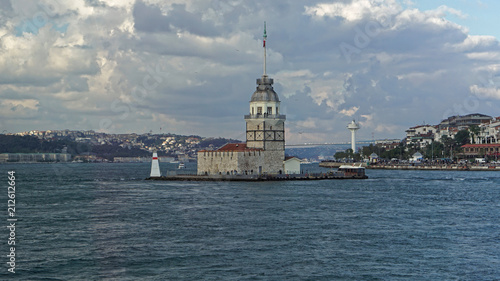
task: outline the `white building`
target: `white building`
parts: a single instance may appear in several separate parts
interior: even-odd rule
[[[418,126],[412,127],[407,130],[406,131],[406,145],[408,145],[412,143],[416,144],[418,147],[424,147],[433,142],[435,135],[437,131],[437,126],[427,125],[422,125]]]
[[[478,144],[498,144],[500,140],[500,117],[493,119],[488,123],[483,123],[479,125],[479,127],[480,131],[478,135],[474,135],[471,143]]]
[[[369,157],[369,162],[372,164],[378,163],[379,159],[379,157],[376,153],[372,153]]]
[[[423,155],[419,152],[415,152],[417,153],[414,153],[410,159],[410,162],[415,163],[420,163],[423,159]]]
[[[284,170],[285,174],[300,174],[301,172],[301,161],[299,158],[295,157],[286,157],[284,163]]]

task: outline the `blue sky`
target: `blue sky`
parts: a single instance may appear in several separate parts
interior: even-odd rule
[[[408,6],[417,8],[421,10],[432,10],[444,5],[462,12],[464,16],[459,16],[451,14],[448,14],[446,18],[470,29],[470,34],[475,35],[488,35],[495,36],[498,40],[500,37],[500,31],[498,27],[498,13],[500,10],[500,1],[488,0],[449,0],[445,1],[433,0],[414,0]]]
[[[263,22],[267,21],[267,71],[281,100],[281,112],[287,115],[286,138],[288,143],[349,141],[350,136],[346,125],[355,118],[361,125],[358,135],[360,139],[403,138],[407,128],[425,123],[436,124],[449,116],[477,113],[500,116],[500,38],[495,11],[500,11],[500,3],[492,1],[325,0],[301,1],[297,0],[251,1],[217,0],[85,0],[63,1],[0,0],[0,129],[10,132],[59,129],[90,130],[117,133],[165,132],[245,139],[245,125],[243,117],[249,110],[248,102],[255,89],[255,79],[262,75],[262,44]],[[21,30],[26,22],[34,25],[33,32]]]

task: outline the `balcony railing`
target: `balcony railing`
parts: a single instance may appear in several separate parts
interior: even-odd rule
[[[244,115],[244,118],[247,119],[254,119],[265,118],[282,119],[286,119],[286,115],[274,114],[270,114],[265,113],[261,114],[252,114]]]

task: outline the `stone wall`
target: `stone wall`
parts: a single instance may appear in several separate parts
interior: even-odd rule
[[[237,152],[227,151],[223,152],[215,151],[198,152],[198,166],[197,170],[199,175],[209,174],[210,175],[222,173],[227,174],[227,172],[232,173],[237,173],[238,169],[238,155],[242,152]]]
[[[278,150],[276,151],[258,151],[224,152],[212,151],[214,152],[198,152],[198,174],[201,175],[207,174],[211,175],[218,174],[257,174],[261,173],[272,174],[276,174],[283,173],[284,150]]]

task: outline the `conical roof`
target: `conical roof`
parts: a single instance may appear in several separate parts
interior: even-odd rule
[[[253,94],[251,98],[251,102],[263,101],[268,102],[279,102],[279,98],[277,94],[274,90],[272,86],[274,80],[269,78],[265,75],[261,77],[263,78],[257,79],[257,85],[258,85],[256,90]]]

